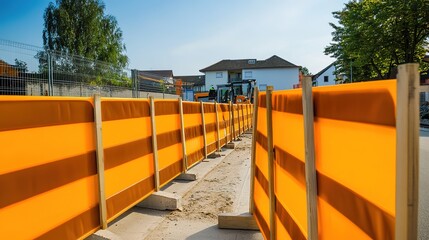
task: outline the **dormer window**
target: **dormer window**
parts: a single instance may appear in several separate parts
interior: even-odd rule
[[[256,64],[256,59],[250,59],[249,61],[248,59],[248,64]]]

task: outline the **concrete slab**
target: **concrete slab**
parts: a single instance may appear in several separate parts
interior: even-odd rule
[[[137,204],[137,206],[156,210],[182,210],[181,197],[174,193],[167,192],[163,191],[159,191],[152,194],[147,198],[143,201]]]
[[[208,156],[209,159],[217,158],[221,157],[221,154],[219,152],[215,152],[209,155]]]
[[[258,225],[257,224],[252,214],[248,213],[220,213],[218,216],[218,227],[222,229],[231,229],[250,230],[254,230],[259,231]]]
[[[176,177],[175,180],[181,180],[190,181],[194,181],[198,179],[198,174],[196,173],[192,173],[186,172],[188,173],[183,173]]]
[[[233,142],[228,143],[226,144],[225,148],[230,149],[235,149],[235,145],[237,145]]]
[[[89,240],[123,240],[123,238],[122,238],[108,230],[100,230],[86,239]]]

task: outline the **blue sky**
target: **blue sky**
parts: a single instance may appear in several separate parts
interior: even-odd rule
[[[265,59],[273,55],[277,55],[297,65],[306,66],[314,74],[335,60],[323,54],[323,49],[330,43],[332,29],[328,23],[333,21],[332,12],[342,9],[346,0],[234,0],[130,0],[126,1],[104,0],[106,7],[106,13],[115,16],[122,31],[130,62],[129,67],[143,70],[172,69],[175,75],[186,75],[201,74],[199,70],[224,59],[239,59],[248,58]],[[0,38],[34,45],[42,47],[43,13],[50,1],[46,0],[0,0]]]

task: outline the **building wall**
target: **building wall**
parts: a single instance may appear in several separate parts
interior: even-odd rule
[[[242,69],[242,76],[243,80],[246,79],[256,79],[257,85],[261,91],[265,91],[266,86],[273,86],[274,90],[278,90],[293,89],[293,85],[299,82],[299,68],[273,68],[269,69]]]
[[[322,74],[316,79],[317,85],[318,86],[323,86],[334,85],[336,84],[335,79],[336,79],[336,75],[334,74],[335,68],[335,66],[333,65],[329,68]],[[325,82],[324,79],[326,75],[328,78],[328,82]]]
[[[212,85],[213,85],[216,90],[216,86],[220,84],[227,84],[228,82],[228,72],[226,71],[214,71],[212,72],[206,72],[205,75],[205,90],[208,91]],[[221,78],[220,76],[221,74]]]

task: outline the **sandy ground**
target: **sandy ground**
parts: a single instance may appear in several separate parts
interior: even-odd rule
[[[247,180],[249,177],[251,140],[250,134],[244,134],[241,141],[233,152],[229,155],[201,181],[183,197],[182,201],[183,207],[183,211],[175,211],[170,213],[161,224],[150,233],[146,238],[148,240],[157,240],[162,239],[167,240],[186,239],[190,240],[195,239],[205,239],[209,240],[214,239],[235,239],[252,240],[263,239],[259,231],[242,231],[217,229],[217,219],[218,213],[227,212],[242,212],[248,209],[248,204],[240,204],[240,198],[248,201],[249,195],[249,185]]]

